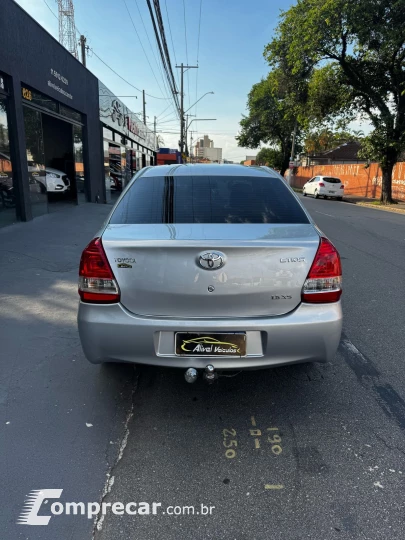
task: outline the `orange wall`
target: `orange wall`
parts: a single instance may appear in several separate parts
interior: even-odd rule
[[[296,175],[292,175],[291,180],[292,186],[300,188],[311,178],[317,175],[334,176],[339,177],[345,186],[345,195],[356,195],[373,198],[379,198],[381,193],[382,172],[378,164],[373,163],[366,169],[364,164],[326,165],[317,165],[305,167],[299,167]],[[396,164],[393,172],[392,193],[394,199],[405,200],[405,162],[400,162]]]

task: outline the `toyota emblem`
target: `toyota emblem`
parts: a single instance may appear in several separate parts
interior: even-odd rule
[[[225,261],[225,256],[223,253],[215,251],[216,252],[205,252],[199,255],[198,260],[198,264],[203,268],[207,270],[216,270],[220,268],[224,265]]]

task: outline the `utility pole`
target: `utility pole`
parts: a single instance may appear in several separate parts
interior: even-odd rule
[[[80,35],[80,39],[81,53],[82,64],[86,67],[86,38],[84,35]]]
[[[293,133],[292,144],[290,160],[290,162],[294,161],[295,147],[295,143],[297,131],[297,121],[295,121],[294,129]],[[289,168],[287,180],[288,185],[291,185],[292,168],[291,168],[289,163]]]
[[[181,69],[181,78],[180,101],[180,153],[183,154],[184,142],[185,144],[184,137],[184,74],[188,69],[197,68],[199,66],[190,66],[182,64],[175,67]]]
[[[142,93],[143,91],[143,122],[146,126],[146,105],[145,96],[145,92],[143,89]]]
[[[154,140],[155,148],[157,147],[156,134],[156,116],[154,116]]]
[[[185,124],[184,131],[184,138],[186,150],[186,156],[189,157],[188,140],[188,134],[189,122],[189,118],[194,116],[196,115],[186,114],[184,115],[183,115],[185,118],[184,126]]]

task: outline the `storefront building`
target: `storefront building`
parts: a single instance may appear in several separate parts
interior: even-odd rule
[[[156,165],[156,137],[153,131],[143,124],[137,115],[128,109],[100,80],[99,82],[100,119],[102,126],[106,199],[106,203],[114,203],[122,190],[137,171],[146,166]]]
[[[11,0],[2,0],[0,28],[0,226],[19,220],[28,221],[49,211],[57,210],[67,204],[101,201],[105,199],[103,179],[102,140],[98,106],[98,80],[17,4]]]
[[[155,165],[155,135],[115,96],[88,70],[49,34],[17,4],[12,0],[2,0],[0,23],[0,227],[20,220],[27,221],[51,211],[57,211],[69,204],[83,204],[87,202],[112,203],[135,172],[146,165]]]

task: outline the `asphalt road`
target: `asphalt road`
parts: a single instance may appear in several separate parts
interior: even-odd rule
[[[344,272],[344,330],[341,347],[333,363],[296,366],[241,374],[208,387],[201,381],[188,386],[179,371],[121,366],[101,367],[87,365],[80,350],[75,324],[77,254],[103,217],[104,207],[92,205],[84,228],[78,216],[70,222],[76,233],[70,244],[55,254],[59,225],[42,220],[42,234],[54,240],[37,249],[33,232],[31,242],[21,236],[4,248],[2,270],[4,301],[0,308],[2,342],[0,412],[2,499],[1,538],[97,540],[246,539],[404,539],[405,526],[404,495],[405,467],[405,372],[404,368],[405,216],[333,201],[302,199],[321,230],[335,243],[341,253]],[[31,527],[15,524],[26,494],[32,489],[64,489],[60,501],[149,502],[161,503],[156,515],[121,516],[110,513],[95,523],[84,516],[54,516],[47,527]],[[194,506],[195,515],[169,515],[172,506]],[[40,513],[46,516],[51,501],[43,505]],[[25,248],[33,259],[19,256]],[[211,506],[211,514],[202,515]]]

